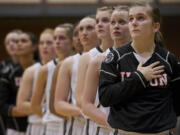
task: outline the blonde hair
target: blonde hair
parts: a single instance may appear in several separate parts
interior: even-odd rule
[[[125,5],[119,5],[115,7],[114,6],[114,11],[125,11],[129,12],[129,7]]]
[[[49,34],[53,36],[54,34],[54,30],[50,28],[48,28],[44,29],[40,34],[40,38],[43,34]]]
[[[23,31],[19,29],[14,29],[12,30],[6,34],[4,41],[4,44],[6,44],[5,41],[7,37],[10,33],[14,33],[18,34],[18,35],[23,33]]]
[[[104,6],[104,7],[97,8],[97,9],[96,13],[100,11],[109,11],[111,14],[113,12],[114,8],[109,6],[108,8],[108,6]]]
[[[54,31],[54,30],[50,28],[47,28],[43,30],[40,35],[48,33],[49,34],[53,35]]]
[[[69,23],[63,23],[65,24],[61,24],[56,27],[56,28],[60,27],[58,28],[64,28],[66,30],[68,37],[72,40],[73,35],[73,31],[74,27],[73,24]]]

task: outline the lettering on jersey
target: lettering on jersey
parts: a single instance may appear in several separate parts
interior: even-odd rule
[[[122,82],[123,81],[125,81],[123,80],[131,75],[131,72],[120,72]]]
[[[167,75],[168,74],[162,74],[162,77],[155,79],[154,78],[151,82],[150,80],[150,85],[153,86],[166,86],[168,82]]]
[[[167,75],[168,74],[162,74],[162,76],[160,78],[154,79],[151,81],[150,82],[150,86],[154,87],[157,86],[166,86],[168,82]],[[125,78],[128,78],[131,74],[131,72],[120,72],[121,78],[121,79],[123,82]]]
[[[18,88],[20,86],[21,78],[22,77],[15,77],[14,82],[15,80],[15,84]]]

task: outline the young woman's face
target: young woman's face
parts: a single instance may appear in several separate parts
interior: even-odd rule
[[[79,24],[79,37],[82,44],[82,45],[86,47],[87,46],[91,46],[96,44],[98,40],[97,35],[95,31],[95,25],[96,23],[94,19],[90,18],[85,18],[81,20]]]
[[[34,50],[35,52],[36,46],[32,44],[32,42],[29,37],[30,36],[25,33],[23,33],[19,35],[18,38],[18,42],[16,47],[17,55],[20,56],[26,55],[33,54]]]
[[[5,46],[8,53],[11,57],[16,56],[16,47],[18,39],[18,34],[16,33],[10,33],[6,36],[5,41]]]
[[[67,32],[65,28],[57,27],[54,31],[54,35],[55,47],[55,51],[57,55],[60,54],[65,53],[71,50],[69,49],[72,49],[72,41],[68,35],[67,36]]]
[[[53,44],[54,44],[53,35],[49,33],[43,33],[45,34],[41,34],[39,44],[39,49],[40,57],[42,61],[48,61],[54,58],[55,56],[55,50]]]
[[[129,28],[131,35],[132,38],[135,39],[144,39],[153,38],[155,34],[156,31],[157,33],[157,29],[153,23],[152,18],[150,15],[150,10],[151,10],[149,6],[144,7],[142,6],[136,6],[131,8],[130,7],[129,16]]]
[[[79,26],[76,26],[75,30],[74,28],[73,37],[73,45],[75,49],[77,52],[81,52],[83,49],[83,47],[80,41],[79,36],[79,32],[78,34],[79,28]]]
[[[128,40],[130,36],[128,35],[130,35],[128,25],[128,12],[126,11],[121,11],[115,10],[112,14],[111,16],[110,27],[111,36],[114,41],[117,40],[124,40],[128,38]]]
[[[98,38],[102,39],[105,38],[110,37],[110,19],[111,15],[110,11],[98,11],[96,15],[96,27],[95,27]]]

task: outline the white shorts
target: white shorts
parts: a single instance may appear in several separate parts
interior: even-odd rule
[[[66,129],[67,133],[66,131],[66,135],[82,135],[83,133],[84,128],[86,121],[83,117],[72,117],[71,119],[67,120],[67,124]]]
[[[95,124],[96,123],[90,120],[91,119],[86,119],[86,123],[83,130],[83,135],[94,135],[96,131]]]
[[[74,122],[73,131],[72,130],[73,134],[74,135],[82,135],[83,133],[84,128],[86,121],[87,120],[82,117],[75,117],[74,120],[75,118]]]
[[[26,135],[44,135],[45,131],[45,125],[38,123],[40,124],[30,123],[29,124],[27,128]]]
[[[49,122],[46,124],[46,128],[45,135],[63,135],[64,131],[64,121],[60,122]]]
[[[74,122],[74,118],[69,118],[69,119],[64,122],[66,122],[65,127],[65,132],[64,130],[65,135],[72,135],[72,131]]]
[[[109,134],[114,135],[115,131],[114,129],[105,127],[98,127],[97,126],[96,131],[94,135],[111,135]]]
[[[20,132],[13,129],[7,129],[7,134],[5,135],[25,135],[25,132]]]

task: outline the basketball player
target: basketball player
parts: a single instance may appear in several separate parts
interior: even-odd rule
[[[42,122],[41,118],[36,115],[32,114],[32,111],[30,107],[30,102],[32,94],[33,89],[35,85],[39,69],[40,69],[41,65],[45,64],[52,59],[56,57],[53,44],[54,43],[53,36],[53,30],[51,29],[46,29],[41,33],[38,47],[39,49],[40,57],[41,61],[36,63],[30,67],[26,69],[23,75],[22,81],[18,92],[17,101],[17,106],[19,111],[24,112],[28,117],[29,115],[28,120],[29,123],[28,128],[26,134],[29,135],[43,135],[44,131],[44,126],[42,123]]]
[[[93,135],[109,135],[110,132],[114,132],[114,130],[110,128],[108,128],[107,117],[109,112],[109,108],[105,108],[100,105],[98,101],[95,106],[95,101],[96,97],[99,79],[99,72],[101,64],[105,57],[110,51],[112,48],[108,48],[107,51],[102,54],[99,54],[94,57],[89,63],[85,82],[84,89],[82,104],[83,113],[89,117],[89,118],[97,123],[97,130],[93,133],[96,133]],[[116,6],[110,18],[110,28],[111,36],[114,42],[113,49],[114,47],[114,49],[130,41],[131,37],[130,36],[128,25],[128,7],[126,6]]]
[[[170,130],[175,127],[176,121],[176,116],[179,115],[179,110],[176,103],[173,107],[173,99],[178,103],[179,97],[179,89],[180,65],[175,56],[160,46],[162,44],[159,33],[160,25],[160,13],[158,8],[152,3],[140,2],[142,3],[136,3],[130,7],[129,14],[129,28],[132,39],[132,42],[118,48],[107,55],[101,66],[99,82],[99,98],[102,105],[110,108],[110,112],[108,118],[108,124],[112,127],[116,129],[116,134],[119,135],[148,135],[169,135]]]
[[[21,65],[17,64],[16,65],[10,73],[4,78],[0,84],[3,91],[1,91],[1,96],[4,98],[2,98],[0,106],[1,106],[1,109],[5,109],[3,111],[6,116],[8,116],[7,121],[7,135],[24,135],[27,127],[27,117],[25,117],[26,115],[22,112],[19,111],[16,105],[16,97],[20,83],[23,72],[25,69],[34,63],[34,53],[37,47],[37,41],[35,37],[32,33],[27,32],[23,32],[18,35],[17,46],[15,46],[16,48],[16,54],[18,55],[20,64]]]
[[[18,61],[18,56],[17,56],[15,47],[17,44],[18,38],[18,34],[19,34],[23,31],[19,30],[13,30],[9,32],[6,36],[4,41],[5,47],[7,52],[10,57],[10,59],[2,61],[0,64],[0,77],[6,75],[4,74],[8,74],[12,69],[13,71],[13,68]],[[6,133],[6,116],[2,115],[0,115],[0,134],[5,135]],[[3,111],[2,113],[0,108],[0,114],[3,113]]]
[[[43,116],[43,121],[46,125],[46,135],[52,135],[63,134],[64,130],[63,132],[64,121],[62,118],[58,117],[50,112],[49,108],[50,92],[52,80],[53,73],[57,63],[62,61],[68,56],[72,54],[72,38],[73,26],[70,24],[62,24],[58,26],[57,26],[54,31],[55,49],[58,59],[55,59],[49,62],[45,65],[41,67],[37,78],[37,82],[32,96],[31,105],[33,112],[42,117]],[[41,104],[43,100],[43,94],[45,94],[44,113],[45,114],[42,114],[42,108]]]
[[[57,85],[56,83],[55,102],[55,109],[58,114],[68,117],[67,123],[68,129],[66,134],[81,135],[82,135],[84,126],[85,124],[85,119],[81,117],[81,113],[80,109],[76,104],[75,96],[76,94],[75,87],[76,89],[77,74],[79,58],[80,58],[81,54],[77,54],[73,56],[68,58],[63,62],[58,74]],[[92,48],[97,45],[99,41],[96,34],[95,29],[95,25],[96,23],[94,18],[90,17],[84,17],[79,23],[79,34],[80,40],[83,46],[83,52],[87,52],[88,51]],[[70,100],[67,100],[69,96]],[[62,81],[61,77],[62,78],[64,79]]]

